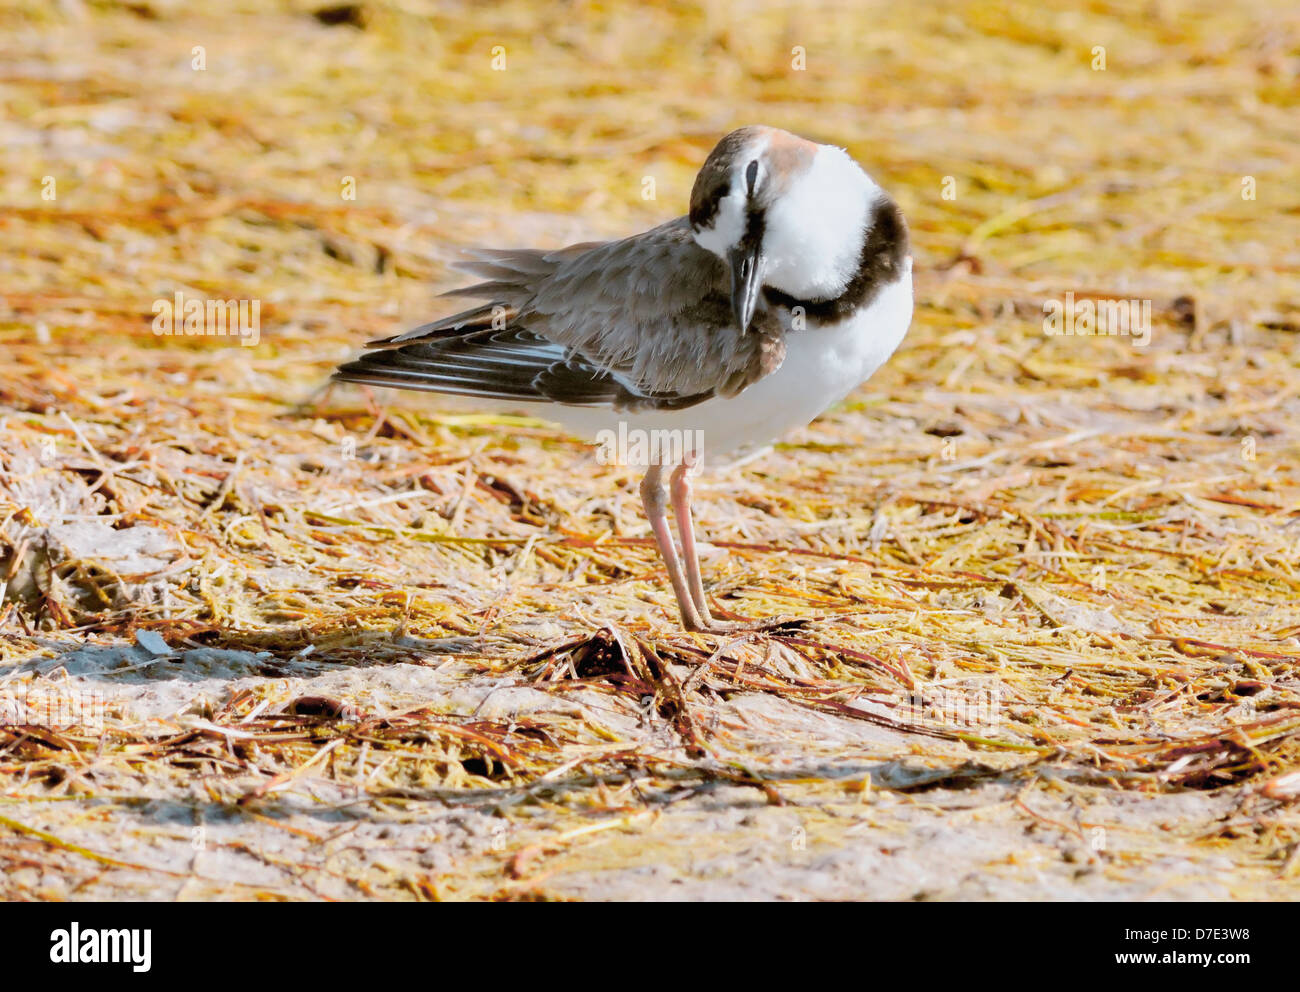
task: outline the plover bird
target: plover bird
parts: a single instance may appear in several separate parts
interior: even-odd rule
[[[840,148],[815,143],[779,129],[752,125],[727,134],[708,156],[693,185],[689,214],[623,240],[580,244],[557,250],[480,250],[457,266],[485,281],[446,293],[487,302],[369,345],[373,350],[336,371],[337,380],[469,396],[532,412],[588,439],[647,437],[626,460],[647,469],[639,492],[687,630],[723,633],[747,626],[715,619],[702,582],[691,513],[691,475],[697,464],[735,462],[812,420],[871,376],[897,348],[910,323],[913,303],[907,228],[897,204]],[[670,500],[681,548],[676,548],[668,518]]]

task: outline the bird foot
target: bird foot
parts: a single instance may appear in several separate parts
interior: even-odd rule
[[[801,617],[780,616],[760,619],[738,617],[727,621],[710,618],[696,625],[687,625],[687,629],[692,631],[717,635],[752,633],[776,633],[791,632],[807,625],[812,618]]]

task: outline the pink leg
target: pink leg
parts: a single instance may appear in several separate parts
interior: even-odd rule
[[[703,585],[694,531],[691,506],[692,488],[690,477],[691,464],[687,462],[676,467],[671,476],[671,497],[684,560],[688,590],[700,617],[708,627],[716,626],[710,610]]]
[[[662,480],[663,466],[651,465],[641,484],[640,490],[644,509],[651,526],[677,600],[683,626],[688,630],[706,630],[711,624],[702,618],[688,587],[674,543],[667,517],[665,492]],[[698,580],[698,563],[694,569]],[[691,553],[693,558],[694,547],[692,542]]]
[[[717,634],[775,631],[802,624],[801,619],[780,617],[758,620],[723,621],[713,618],[703,586],[694,532],[691,504],[692,491],[690,472],[694,464],[694,457],[689,455],[685,462],[675,468],[671,476],[671,497],[685,565],[685,584],[700,625],[687,628]],[[682,592],[678,590],[678,600],[682,602]]]

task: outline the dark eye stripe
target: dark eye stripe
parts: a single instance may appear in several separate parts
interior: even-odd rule
[[[746,173],[746,178],[748,190],[748,194],[752,196],[754,191],[758,168],[758,162],[755,160],[749,163]]]

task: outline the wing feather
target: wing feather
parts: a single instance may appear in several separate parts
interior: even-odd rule
[[[746,334],[736,328],[731,311],[728,274],[720,260],[694,243],[686,217],[620,241],[574,245],[558,250],[479,250],[457,266],[485,280],[443,295],[485,299],[489,302],[370,344],[378,349],[339,369],[337,379],[488,397],[622,408],[690,406],[715,394],[731,395],[779,366],[784,356],[784,333],[774,312],[762,308]]]

